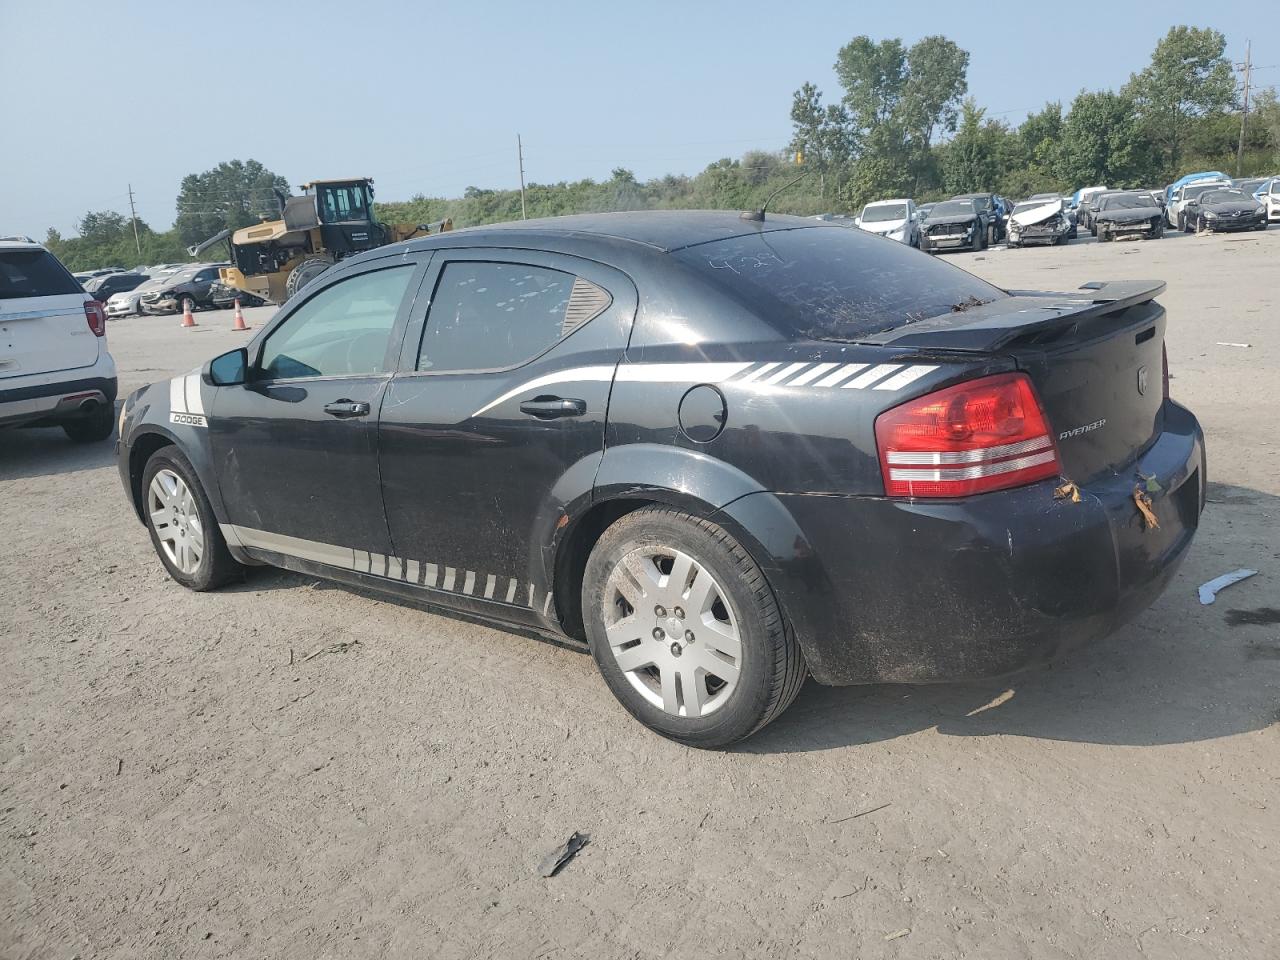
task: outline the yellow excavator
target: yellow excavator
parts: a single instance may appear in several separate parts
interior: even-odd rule
[[[373,180],[366,178],[335,180],[319,180],[301,185],[302,195],[280,198],[283,217],[236,230],[225,230],[187,251],[194,257],[224,240],[228,244],[230,266],[220,268],[220,281],[227,286],[275,304],[282,304],[335,262],[360,252],[417,236],[452,230],[452,220],[446,219],[430,224],[386,224],[378,222],[373,215]]]

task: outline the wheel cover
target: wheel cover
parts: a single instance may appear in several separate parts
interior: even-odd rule
[[[736,687],[742,666],[742,647],[737,618],[728,596],[706,567],[678,549],[650,544],[630,551],[615,565],[606,583],[603,618],[610,652],[629,683],[644,699],[668,715],[689,718],[705,716],[725,705]]]
[[[173,565],[185,575],[194,575],[199,568],[204,548],[204,531],[192,492],[179,475],[168,469],[160,469],[153,478],[147,492],[147,510],[148,520],[166,556]]]

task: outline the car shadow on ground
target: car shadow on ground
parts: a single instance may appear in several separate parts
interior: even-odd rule
[[[1280,498],[1249,489],[1210,483],[1209,510],[1234,514],[1205,519],[1197,544],[1166,593],[1132,623],[1111,636],[1070,654],[1054,664],[995,680],[941,685],[881,685],[835,688],[809,681],[791,708],[781,718],[737,749],[757,753],[816,751],[890,739],[929,729],[951,736],[1009,735],[1067,741],[1136,746],[1204,741],[1267,728],[1280,722],[1280,608],[1273,581],[1280,550],[1251,551],[1246,562],[1260,574],[1224,591],[1211,606],[1199,604],[1198,584],[1240,565],[1242,547],[1221,547],[1222,524],[1270,529],[1280,511]]]
[[[115,464],[115,434],[106,440],[84,443],[73,442],[60,427],[41,428],[12,428],[0,429],[0,480],[14,480],[75,473]]]

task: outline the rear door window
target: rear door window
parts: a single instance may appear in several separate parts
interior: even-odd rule
[[[815,227],[756,233],[687,247],[672,254],[699,272],[706,280],[787,335],[822,340],[853,341],[931,317],[1008,296],[1002,290],[937,259],[861,231],[837,227]]]
[[[506,369],[532,360],[608,305],[606,292],[569,272],[518,263],[479,261],[451,261],[444,266],[436,286],[419,351],[417,371],[444,372]]]
[[[53,255],[44,249],[31,250],[0,250],[0,300],[56,295],[83,293],[84,289]]]

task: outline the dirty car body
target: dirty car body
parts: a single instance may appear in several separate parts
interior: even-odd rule
[[[584,567],[614,527],[658,505],[724,532],[759,568],[812,676],[827,684],[945,681],[1006,673],[1108,633],[1143,610],[1165,587],[1192,539],[1204,501],[1205,451],[1197,420],[1161,390],[1165,316],[1155,283],[1111,283],[1069,293],[1007,292],[905,246],[855,230],[771,214],[761,223],[709,211],[578,216],[459,231],[364,253],[328,271],[256,333],[248,348],[132,394],[124,406],[117,462],[126,494],[146,523],[145,465],[172,445],[188,459],[231,555],[242,564],[271,564],[377,589],[553,636],[583,639],[598,598],[584,591]],[[297,317],[377,283],[384,312],[361,320],[340,351],[296,335]],[[493,289],[508,284],[555,319],[545,338],[501,333],[511,301]],[[1138,476],[1153,478],[1158,529],[1147,528],[1132,499]],[[1065,477],[1080,489],[1078,501],[1054,497]],[[558,282],[554,297],[519,284]]]
[[[1063,199],[1059,198],[1028,201],[1015,206],[1010,216],[1007,228],[1007,245],[1014,248],[1035,244],[1054,245],[1066,242],[1074,232],[1074,223],[1066,212]]]
[[[1136,191],[1124,193],[1108,193],[1097,199],[1094,215],[1096,230],[1099,240],[1105,242],[1129,237],[1151,239],[1163,237],[1165,221],[1164,212],[1150,192]]]

